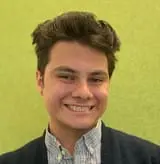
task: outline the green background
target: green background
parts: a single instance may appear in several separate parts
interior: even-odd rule
[[[40,135],[47,124],[47,114],[43,105],[42,99],[36,89],[35,75],[36,65],[36,59],[33,48],[31,44],[31,39],[30,35],[36,25],[47,18],[51,18],[65,11],[74,10],[85,10],[94,12],[99,18],[108,20],[117,31],[122,41],[122,47],[120,53],[117,54],[119,61],[115,72],[112,79],[110,92],[109,105],[103,119],[110,126],[138,136],[156,143],[160,144],[160,72],[160,1],[158,0],[78,0],[7,0],[0,0],[0,153],[12,150],[22,145],[33,138]]]

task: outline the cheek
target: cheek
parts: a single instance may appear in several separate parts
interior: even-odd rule
[[[96,90],[95,91],[95,96],[98,101],[100,106],[106,106],[107,105],[108,93],[108,88],[106,87],[102,87]]]
[[[47,102],[48,100],[48,103],[52,103],[53,105],[59,103],[61,99],[62,99],[68,95],[71,91],[72,89],[71,87],[67,85],[63,85],[59,83],[56,84],[55,82],[56,85],[51,85],[45,88],[44,96]]]

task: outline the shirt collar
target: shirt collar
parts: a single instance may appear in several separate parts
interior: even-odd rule
[[[85,134],[83,136],[85,144],[90,153],[93,154],[96,148],[101,142],[101,120],[99,120],[96,127],[91,130]]]
[[[50,133],[49,128],[50,127],[46,128],[45,139],[45,143],[48,151],[51,151],[53,149],[55,151],[57,152],[55,153],[59,153],[59,146],[61,145],[53,134]]]
[[[84,146],[85,145],[90,153],[93,154],[95,149],[96,149],[96,148],[101,142],[101,120],[99,120],[95,128],[91,129],[90,131],[85,134],[77,141],[76,146],[77,148],[79,145],[83,145],[81,143],[82,141]],[[60,150],[59,148],[61,145],[59,141],[58,141],[54,135],[49,132],[49,128],[46,128],[45,141],[46,146],[48,151],[52,151],[53,148],[55,153],[55,150],[57,154],[58,154]]]

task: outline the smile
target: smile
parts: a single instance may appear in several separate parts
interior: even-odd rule
[[[65,104],[66,107],[70,110],[76,112],[84,112],[92,110],[94,106],[87,106],[73,105]]]

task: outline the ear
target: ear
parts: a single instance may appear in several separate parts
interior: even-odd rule
[[[38,69],[36,72],[36,84],[39,92],[41,96],[43,96],[43,92],[44,86],[43,79],[40,71]]]

